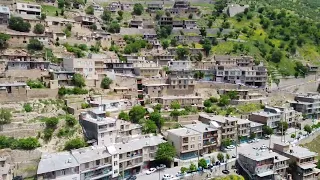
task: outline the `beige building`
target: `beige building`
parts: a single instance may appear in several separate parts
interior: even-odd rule
[[[27,33],[12,31],[8,31],[10,32],[3,32],[5,33],[11,36],[11,37],[7,42],[10,47],[26,47],[31,39],[36,39],[43,43],[44,44],[48,44],[48,37],[46,35],[42,34]]]
[[[290,159],[288,163],[295,163],[295,167],[294,165],[289,172],[292,176],[292,179],[297,180],[314,180],[318,179],[318,175],[320,172],[320,170],[316,168],[317,158],[318,154],[314,152],[311,152],[309,149],[298,146],[292,146],[289,144],[279,143],[275,143],[273,149],[273,150]]]
[[[199,155],[200,151],[203,147],[203,142],[202,138],[203,134],[191,129],[185,128],[181,128],[177,129],[167,130],[168,134],[167,139],[168,137],[168,142],[172,144],[175,148],[178,156],[181,159],[187,159],[196,157]]]
[[[253,103],[260,103],[262,104],[265,99],[266,101],[266,97],[262,94],[256,91],[254,91],[247,89],[219,89],[218,92],[221,96],[223,94],[227,94],[230,92],[234,91],[237,93],[237,97],[236,98],[231,100],[230,103],[234,105],[240,104]]]
[[[148,77],[159,77],[160,75],[160,73],[161,67],[160,67],[155,63],[149,63],[145,62],[143,63],[133,63],[134,71],[135,75],[139,76]]]
[[[250,134],[250,127],[251,121],[250,121],[246,119],[238,119],[237,122],[237,132],[238,138],[239,136],[241,141],[242,139],[244,140],[249,138]]]
[[[203,113],[201,113],[199,117],[199,120],[204,123],[206,124],[210,124],[212,122],[210,121],[216,122],[219,127],[221,131],[221,139],[230,139],[235,140],[237,137],[237,123],[239,119],[240,118],[230,117],[226,117],[218,115],[211,115]]]
[[[30,15],[41,16],[41,5],[36,4],[22,3],[16,3],[16,9],[17,13],[21,14],[22,15]]]

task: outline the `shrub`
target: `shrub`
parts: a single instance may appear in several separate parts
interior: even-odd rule
[[[38,39],[31,39],[30,38],[29,43],[27,46],[28,50],[32,50],[39,51],[43,50],[44,45],[43,45],[42,41],[41,43]]]
[[[9,25],[8,27],[13,30],[21,32],[29,32],[31,27],[30,23],[29,22],[25,22],[21,17],[15,17],[11,16],[11,18],[9,20]]]
[[[90,107],[90,104],[86,103],[82,103],[81,106],[82,109],[85,109]]]
[[[0,111],[0,125],[7,124],[9,124],[11,122],[11,118],[12,116],[11,111],[7,109],[1,108]]]
[[[65,145],[64,150],[68,150],[77,149],[84,147],[87,145],[84,140],[79,138],[74,138],[76,139],[72,139],[66,142]]]
[[[113,80],[107,77],[104,77],[102,81],[101,82],[101,88],[105,89],[109,89],[110,87],[110,83],[111,85],[113,81],[111,81]]]
[[[26,103],[26,105],[25,103],[23,107],[26,112],[31,112],[33,110],[30,104],[31,103]]]
[[[27,84],[30,88],[44,88],[45,87],[43,83],[44,82],[42,82],[38,80],[29,80],[28,79]]]
[[[40,142],[39,144],[38,139],[32,137],[17,139],[11,138],[13,137],[0,136],[0,149],[9,148],[13,149],[30,150],[34,149],[38,147],[40,147]]]
[[[44,131],[44,137],[43,137],[45,141],[47,141],[51,139],[53,134],[54,130],[50,128],[46,128]]]
[[[50,117],[52,118],[46,118],[45,120],[46,126],[47,128],[51,128],[55,129],[58,123],[59,123],[59,119],[55,117]]]
[[[296,135],[295,134],[291,134],[291,138],[296,138]]]
[[[43,34],[45,30],[45,27],[41,24],[39,23],[35,25],[34,28],[33,32],[36,34]]]
[[[75,119],[76,118],[71,115],[67,115],[65,121],[66,119],[66,124],[71,127],[73,127],[77,122],[77,120]]]

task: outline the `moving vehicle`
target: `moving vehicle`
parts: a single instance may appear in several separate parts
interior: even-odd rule
[[[150,175],[151,174],[157,170],[156,168],[151,168],[145,173],[148,175]]]

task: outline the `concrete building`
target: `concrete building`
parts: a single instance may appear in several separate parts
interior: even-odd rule
[[[0,25],[7,25],[9,23],[10,15],[10,11],[9,7],[4,6],[0,6]]]
[[[236,105],[240,104],[253,103],[260,103],[262,104],[265,99],[266,101],[266,97],[262,94],[257,91],[253,91],[248,89],[219,89],[218,92],[220,95],[227,94],[231,92],[235,92],[237,93],[237,97],[236,98],[231,100],[230,103],[231,104]]]
[[[106,63],[106,65],[108,70],[112,70],[116,73],[125,74],[133,75],[134,74],[134,70],[133,63],[119,62],[115,62],[117,63]]]
[[[250,135],[253,134],[255,134],[255,137],[260,138],[258,137],[262,137],[263,130],[262,129],[262,128],[264,124],[256,122],[254,122],[250,121]]]
[[[16,10],[18,14],[26,15],[26,14],[28,15],[32,15],[41,16],[41,5],[36,4],[22,3],[16,3]]]
[[[317,162],[316,158],[318,154],[314,152],[311,152],[309,149],[298,146],[292,146],[288,144],[280,143],[275,143],[273,149],[275,151],[289,158],[289,163],[292,164],[291,169],[290,167],[289,173],[291,173],[292,177],[292,179],[297,180],[304,180],[311,179],[313,180],[318,179],[318,175],[320,171],[320,170],[315,167],[318,165],[314,164]]]
[[[245,119],[238,119],[237,122],[237,134],[239,138],[240,136],[240,141],[248,140],[250,135],[250,126],[251,122],[249,120]]]
[[[11,37],[7,42],[10,47],[26,47],[30,40],[32,39],[36,39],[43,43],[45,45],[47,45],[49,41],[48,39],[50,39],[44,34],[40,34],[28,33],[13,31],[9,31],[7,32],[3,32],[9,35]]]
[[[93,79],[97,79],[98,77],[95,68],[95,61],[91,60],[93,59],[77,58],[64,58],[63,61],[63,68],[67,71],[74,71],[74,72],[82,74],[85,78]]]
[[[305,115],[309,118],[316,118],[316,120],[319,116],[320,112],[319,104],[320,106],[320,97],[319,93],[306,93],[308,94],[298,95],[294,98],[294,101],[289,101],[291,106],[297,111],[300,112]]]
[[[176,56],[167,54],[164,54],[160,55],[153,55],[152,59],[149,59],[156,63],[160,66],[167,66],[170,61],[174,60],[174,57]]]
[[[167,87],[168,93],[167,95],[182,95],[180,94],[187,95],[192,95],[194,94],[195,84],[196,82],[194,78],[193,77],[193,72],[190,70],[185,70],[183,71],[171,71],[169,75],[168,73],[168,84],[170,84],[171,85]]]
[[[202,134],[194,130],[186,128],[181,128],[177,129],[167,130],[168,134],[167,139],[168,137],[168,142],[172,144],[175,147],[177,155],[180,159],[186,159],[193,158],[198,156],[200,151],[203,147],[202,141]]]
[[[161,66],[160,68],[156,63],[150,62],[144,61],[146,62],[140,63],[135,63],[133,64],[134,70],[135,75],[139,76],[148,77],[159,77],[160,75]]]
[[[205,113],[201,113],[199,116],[199,121],[200,121],[206,124],[210,124],[211,122],[212,121],[216,123],[221,132],[221,140],[229,138],[227,139],[235,140],[237,137],[237,121],[240,120],[241,122],[241,119],[232,117],[226,117],[218,115],[210,115]],[[245,122],[244,124],[246,124]]]
[[[79,120],[83,128],[85,136],[89,140],[95,140],[98,145],[106,145],[112,143],[120,142],[123,140],[131,139],[133,137],[141,134],[141,126],[136,124],[131,123],[123,120],[115,119],[110,117],[106,117],[106,111],[102,111],[98,109],[94,109],[87,112],[81,113]]]
[[[282,115],[281,119],[287,122],[289,127],[295,127],[297,123],[298,123],[302,120],[303,116],[302,118],[302,113],[294,110],[293,107],[289,107],[285,105],[283,106],[277,106],[274,108],[278,108],[280,111]]]
[[[48,61],[8,61],[7,64],[7,70],[24,70],[37,69],[42,70],[49,69],[50,62]]]
[[[89,103],[91,107],[99,108],[100,110],[112,113],[113,112],[118,112],[124,110],[130,109],[133,105],[133,103],[129,100],[124,99],[114,100],[109,100],[101,99],[101,97],[97,98],[91,98],[91,100]]]
[[[184,125],[185,128],[191,129],[196,131],[202,134],[202,143],[203,147],[200,151],[200,154],[207,154],[217,150],[220,145],[220,132],[216,127],[212,126],[202,123],[195,123],[197,124],[192,124]]]
[[[192,66],[192,62],[190,61],[171,61],[168,63],[168,67],[170,71],[177,71],[190,70]]]
[[[51,154],[46,153],[42,154],[41,159],[38,165],[37,174],[37,179],[42,180],[56,179],[57,180],[65,180],[69,179],[80,180],[79,169],[79,164],[78,162],[70,152],[59,152],[57,153],[49,153]]]
[[[81,15],[74,17],[74,19],[76,22],[80,22],[82,26],[89,26],[93,25],[97,22],[97,18],[95,16],[85,15]]]
[[[75,72],[73,71],[52,71],[54,72],[50,72],[50,80],[54,81],[55,82],[55,86],[54,87],[56,88],[64,86],[71,86],[73,85],[72,80],[73,75],[74,77]],[[51,84],[50,82],[50,88],[53,88]]]
[[[147,4],[147,12],[152,13],[154,13],[159,10],[163,10],[163,3],[161,2],[151,2]]]
[[[281,112],[279,109],[270,107],[268,107],[264,110],[259,112],[255,112],[250,115],[249,118],[250,121],[261,123],[270,127],[273,129],[279,128],[278,127],[278,125],[281,120],[282,116]]]
[[[7,161],[8,156],[1,156],[0,159],[0,178],[3,180],[11,180],[13,178],[12,175],[12,170],[10,165]]]
[[[288,158],[275,152],[270,151],[266,150],[268,151],[253,150],[253,151],[244,152],[240,152],[239,154],[239,158],[237,160],[242,170],[244,171],[247,178],[246,179],[254,180],[273,179],[288,179],[287,176],[287,170],[289,166]]]
[[[143,20],[138,18],[134,18],[136,19],[132,19],[129,24],[130,29],[131,28],[134,28],[143,29]]]
[[[27,92],[26,83],[15,82],[12,82],[8,83],[1,83],[0,86],[0,101],[3,100],[9,99],[13,101],[17,100],[18,99],[22,100],[26,98]]]

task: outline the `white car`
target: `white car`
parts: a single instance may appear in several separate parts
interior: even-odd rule
[[[227,149],[234,149],[236,147],[234,145],[231,145],[227,146]]]
[[[174,178],[174,176],[169,174],[164,174],[162,178],[162,180],[169,180]]]
[[[267,149],[267,146],[263,144],[261,147],[261,149]]]
[[[254,139],[255,142],[259,142],[260,140],[261,139],[256,139],[258,138]]]
[[[156,168],[151,168],[145,173],[148,175],[150,175],[151,174],[157,170]]]

